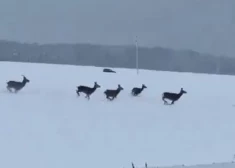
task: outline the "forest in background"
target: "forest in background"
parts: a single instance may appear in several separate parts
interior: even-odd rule
[[[65,64],[76,65],[85,65],[103,67],[107,67],[136,68],[136,50],[135,46],[110,46],[106,45],[84,44],[43,44],[31,43],[33,44],[1,40],[0,43],[0,61],[28,62],[39,63]],[[235,75],[235,58],[223,56],[216,56],[209,54],[200,53],[195,51],[187,50],[176,50],[159,47],[154,47],[150,48],[146,47],[139,47],[138,51],[139,55],[139,69],[158,70],[165,71],[188,72],[200,73],[219,74],[224,74]]]

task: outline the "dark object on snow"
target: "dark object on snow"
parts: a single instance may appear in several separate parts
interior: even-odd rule
[[[136,88],[138,87],[133,88],[131,93],[132,93],[133,96],[136,96],[140,94],[144,89],[144,88],[148,88],[143,84],[142,83],[142,88]]]
[[[133,161],[132,163],[132,168],[135,168]]]
[[[168,102],[164,99],[168,99],[172,101],[171,104],[171,105],[174,104],[175,101],[179,100],[179,99],[182,95],[188,93],[182,89],[184,88],[181,88],[181,91],[179,93],[175,93],[165,92],[162,94],[162,99],[164,102],[164,104],[168,104]]]
[[[123,91],[123,89],[120,84],[118,84],[118,88],[116,90],[112,90],[108,89],[103,93],[105,94],[107,99],[112,100],[117,97],[117,96],[122,89]]]
[[[117,73],[116,72],[110,69],[105,68],[104,70],[103,68],[103,72],[113,73]]]
[[[85,94],[87,95],[85,97],[89,100],[90,99],[90,95],[93,94],[96,89],[102,87],[96,83],[98,82],[94,82],[94,87],[93,88],[86,86],[82,86],[84,85],[77,86],[77,91],[76,92],[78,96],[80,96],[80,92],[84,93]]]
[[[14,89],[15,90],[15,94],[16,93],[22,89],[26,84],[27,83],[31,81],[29,80],[23,75],[22,74],[23,78],[23,81],[22,82],[16,81],[8,81],[7,84],[7,88],[10,92],[14,92],[11,90]]]

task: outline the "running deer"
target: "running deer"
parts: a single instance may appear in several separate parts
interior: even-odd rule
[[[141,88],[136,88],[138,87],[133,88],[131,93],[132,93],[133,96],[137,96],[146,88],[147,88],[143,83]]]
[[[175,101],[179,100],[182,95],[188,93],[184,90],[183,89],[182,87],[179,93],[164,92],[162,95],[162,99],[164,102],[164,104],[170,104],[164,99],[168,99],[172,101],[171,104],[172,105],[173,105]]]
[[[85,94],[86,96],[85,97],[89,100],[90,100],[90,96],[94,93],[96,89],[102,87],[98,84],[96,83],[98,82],[94,82],[94,84],[93,88],[86,86],[82,86],[84,85],[77,86],[77,88],[76,92],[79,97],[81,92]]]
[[[8,81],[7,84],[7,89],[11,92],[13,92],[13,89],[15,93],[16,93],[21,90],[21,89],[25,87],[26,83],[28,83],[31,81],[29,80],[23,75],[22,74],[23,78],[23,81],[22,82],[18,81]]]
[[[108,89],[103,93],[105,94],[107,99],[112,100],[117,97],[117,95],[121,92],[119,91],[123,90],[123,86],[122,88],[120,84],[118,84],[118,88],[115,90]]]

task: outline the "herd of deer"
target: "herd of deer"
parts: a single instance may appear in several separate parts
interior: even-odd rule
[[[7,84],[7,89],[11,92],[17,93],[19,91],[27,84],[25,83],[31,82],[26,77],[22,75],[23,76],[23,80],[22,82],[18,81],[8,81]],[[84,85],[77,86],[77,88],[76,92],[79,97],[80,95],[80,93],[84,93],[86,95],[85,97],[89,100],[91,95],[95,92],[96,89],[102,87],[96,82],[94,82],[94,86],[93,87],[83,86]],[[167,99],[171,101],[170,105],[174,104],[175,101],[179,100],[180,97],[187,92],[181,88],[180,92],[178,93],[164,92],[162,95],[162,100],[163,100],[165,105],[168,104],[170,104],[164,99]],[[110,100],[114,100],[123,88],[119,83],[117,89],[108,89],[104,91],[104,93],[107,99]],[[134,96],[138,96],[145,88],[147,88],[143,83],[141,88],[135,87],[131,90],[131,94]]]

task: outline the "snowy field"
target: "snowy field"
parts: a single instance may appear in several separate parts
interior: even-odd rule
[[[150,166],[160,166],[210,164],[214,162],[231,162],[235,153],[235,76],[222,76],[199,74],[147,71],[141,70],[137,77],[135,70],[115,69],[117,74],[102,73],[102,68],[60,65],[15,63],[0,62],[0,103],[0,167],[8,168],[130,168],[133,161],[137,167],[143,167],[145,162]],[[182,86],[188,93],[172,106],[165,106],[160,98],[163,91],[179,92]],[[21,75],[25,75],[30,81],[18,94],[10,94],[6,89],[6,81],[11,80],[23,80]],[[101,87],[91,97],[89,101],[82,95],[78,98],[75,91],[78,85],[93,86],[95,80]],[[116,89],[119,83],[124,89],[113,102],[107,101],[103,93],[107,89]],[[140,87],[143,82],[148,88],[138,97],[132,97],[130,93],[131,89],[136,86]],[[234,168],[235,164],[230,163],[227,168]],[[206,168],[222,168],[214,165]]]

